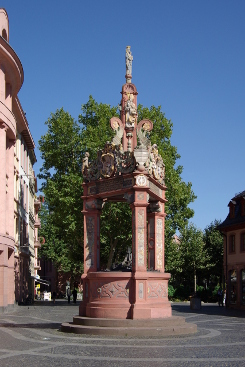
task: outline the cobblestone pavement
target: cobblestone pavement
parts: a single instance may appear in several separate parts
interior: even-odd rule
[[[173,315],[185,316],[187,322],[197,323],[198,331],[195,335],[174,337],[150,338],[143,334],[141,338],[97,337],[63,333],[58,330],[62,322],[71,322],[74,315],[78,314],[78,304],[68,304],[63,300],[57,300],[55,305],[48,302],[36,303],[31,306],[18,306],[12,312],[0,314],[0,367],[30,367],[37,366],[60,367],[64,366],[69,367],[79,366],[88,367],[144,367],[175,366],[181,367],[199,366],[203,367],[212,366],[220,367],[225,366],[245,366],[245,312],[230,310],[214,305],[203,305],[201,310],[191,311],[188,303],[172,303]]]

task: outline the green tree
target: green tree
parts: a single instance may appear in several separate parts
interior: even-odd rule
[[[132,247],[132,220],[131,209],[127,203],[106,203],[103,209],[101,217],[101,264],[103,268],[110,269],[113,261],[117,263],[121,262],[125,257],[127,247]]]
[[[204,236],[205,250],[208,256],[207,257],[206,266],[203,271],[203,277],[207,280],[207,284],[209,284],[210,280],[215,281],[213,282],[222,284],[223,262],[223,237],[216,227],[222,222],[215,219],[215,220],[208,225],[204,230]]]
[[[80,198],[82,194],[82,184],[81,166],[85,151],[89,152],[91,160],[95,159],[99,148],[103,148],[107,141],[111,141],[114,134],[109,125],[110,117],[119,116],[117,108],[106,104],[98,103],[90,96],[88,102],[82,106],[82,110],[77,124],[72,117],[62,109],[51,115],[47,122],[48,130],[46,134],[40,138],[39,144],[43,165],[39,176],[43,181],[42,187],[48,207],[49,214],[47,222],[52,226],[52,232],[57,240],[58,245],[54,247],[54,240],[47,240],[47,245],[53,247],[53,252],[58,252],[57,247],[61,246],[62,252],[68,251],[71,264],[74,260],[74,269],[80,271],[79,262],[82,258],[83,233],[82,202]],[[194,213],[188,206],[195,198],[190,182],[186,183],[182,180],[181,175],[183,168],[175,163],[180,157],[175,146],[171,145],[172,122],[165,117],[160,107],[151,106],[151,109],[138,105],[138,121],[149,118],[153,123],[153,130],[151,134],[151,142],[156,144],[166,166],[166,185],[168,189],[166,195],[168,201],[166,205],[166,236],[165,245],[167,257],[166,269],[170,268],[171,256],[170,248],[173,234],[178,230],[182,230]],[[107,203],[102,211],[101,220],[101,256],[103,264],[109,267],[110,261],[105,264],[107,258],[111,260],[120,259],[126,254],[127,246],[131,246],[131,210],[127,204],[117,204]],[[43,232],[45,238],[45,226]]]
[[[152,144],[157,144],[159,153],[162,157],[165,165],[165,183],[167,187],[166,196],[167,202],[165,206],[166,217],[165,226],[165,267],[167,271],[174,275],[177,275],[178,269],[182,267],[182,263],[179,254],[180,254],[173,241],[173,235],[185,228],[188,223],[189,219],[193,217],[194,211],[188,205],[197,198],[192,190],[192,184],[189,182],[187,183],[182,180],[181,175],[183,171],[183,167],[176,164],[180,156],[177,151],[177,147],[173,146],[171,142],[173,123],[165,117],[165,115],[161,110],[161,106],[151,106],[150,109],[139,105],[138,108],[138,121],[145,119],[150,119],[153,123],[153,129],[151,132],[150,139]]]
[[[203,236],[203,232],[197,228],[194,224],[190,223],[182,229],[180,236],[181,250],[181,256],[183,260],[183,265],[182,280],[190,284],[194,284],[194,292],[196,292],[196,280],[197,274],[201,272],[205,266],[207,258]]]
[[[75,274],[82,271],[83,261],[83,224],[81,212],[82,209],[81,192],[82,177],[81,170],[82,159],[81,154],[82,147],[79,126],[70,115],[61,108],[46,121],[47,128],[47,132],[39,141],[39,147],[43,164],[38,176],[42,181],[41,189],[44,194],[46,204],[44,213],[40,215],[42,223],[42,228],[40,233],[45,239],[45,243],[42,247],[42,254],[53,261],[56,265],[58,270]]]

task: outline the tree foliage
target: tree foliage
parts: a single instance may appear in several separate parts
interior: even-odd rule
[[[87,150],[91,160],[95,159],[99,148],[103,148],[107,141],[111,141],[114,134],[109,125],[110,117],[119,116],[117,108],[106,104],[98,103],[90,96],[88,102],[82,106],[81,113],[78,118],[78,123],[66,112],[62,109],[56,111],[46,122],[48,129],[47,133],[40,139],[39,146],[43,163],[39,176],[43,181],[42,188],[47,205],[48,211],[46,222],[41,229],[46,242],[42,253],[56,261],[60,268],[81,271],[83,244],[83,218],[81,213],[82,207],[82,177],[81,172],[82,158]],[[181,177],[183,167],[176,164],[180,156],[177,152],[177,148],[171,144],[171,138],[173,125],[171,121],[166,118],[160,107],[153,106],[149,108],[138,105],[138,121],[149,118],[153,123],[153,130],[150,137],[152,144],[156,143],[166,167],[166,181],[167,191],[165,243],[167,262],[171,260],[171,247],[173,234],[185,228],[189,220],[194,214],[189,205],[195,198],[190,181],[186,184]],[[101,259],[104,266],[110,265],[107,259],[118,260],[125,256],[127,247],[131,245],[132,227],[131,210],[127,204],[106,203],[103,209],[101,217]],[[64,254],[68,254],[69,264],[62,260]]]
[[[220,222],[215,220],[202,231],[198,229],[191,223],[184,227],[179,236],[179,242],[172,241],[169,247],[167,255],[167,269],[172,275],[170,283],[177,289],[175,293],[178,293],[180,285],[185,288],[186,294],[190,295],[190,293],[193,289],[195,273],[197,277],[197,286],[204,289],[207,297],[207,290],[209,289],[212,295],[212,291],[217,285],[222,283],[223,261],[223,239],[217,228]]]
[[[206,266],[203,272],[203,276],[207,279],[208,284],[211,277],[215,282],[215,277],[220,284],[222,280],[223,264],[223,237],[216,227],[222,222],[215,219],[215,220],[208,225],[204,230],[204,236],[205,250],[208,255]]]
[[[41,189],[45,196],[45,211],[40,215],[42,226],[40,233],[45,239],[45,243],[42,247],[42,254],[53,261],[56,265],[58,270],[74,273],[82,271],[83,261],[83,228],[81,214],[82,207],[81,194],[81,187],[82,181],[81,166],[82,162],[81,151],[82,146],[79,126],[70,115],[61,108],[46,121],[47,128],[47,132],[39,141],[39,147],[43,164],[38,176],[42,181]]]
[[[179,231],[187,225],[189,219],[193,217],[194,211],[189,208],[189,204],[195,200],[196,198],[192,190],[192,185],[190,182],[186,183],[182,180],[181,175],[183,171],[183,167],[176,164],[180,156],[177,151],[177,148],[171,144],[171,140],[173,125],[171,121],[166,118],[164,113],[161,110],[161,106],[156,107],[151,105],[150,109],[139,105],[138,108],[138,121],[145,119],[150,119],[153,123],[153,129],[151,133],[150,138],[152,144],[157,144],[159,153],[162,157],[165,165],[165,183],[167,187],[166,197],[168,201],[165,207],[166,214],[165,239],[166,246],[168,247],[172,241],[172,238],[176,231]]]

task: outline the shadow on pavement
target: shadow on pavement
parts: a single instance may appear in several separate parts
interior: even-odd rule
[[[230,317],[240,317],[245,318],[245,311],[243,310],[229,309],[224,306],[220,306],[220,307],[216,304],[204,304],[202,303],[201,309],[197,310],[194,310],[190,309],[190,305],[189,302],[185,304],[181,303],[172,303],[172,310],[178,313],[185,314],[185,313],[213,315],[216,315]]]
[[[29,305],[29,304],[27,305],[19,304],[18,307],[25,307],[42,306],[48,306],[50,307],[55,306],[53,307],[58,306],[75,307],[79,307],[80,303],[80,301],[78,301],[75,303],[72,302],[72,300],[69,304],[67,300],[61,300],[59,299],[55,301],[55,303],[52,302],[54,301],[37,301],[35,300],[33,304]]]
[[[22,324],[8,323],[0,323],[0,327],[9,328],[27,328],[44,329],[60,329],[61,323],[26,323]]]

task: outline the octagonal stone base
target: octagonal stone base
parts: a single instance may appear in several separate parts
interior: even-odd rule
[[[170,277],[169,273],[151,272],[144,271],[135,273],[127,272],[91,272],[82,276],[84,289],[83,292],[83,300],[80,305],[79,312],[79,316],[83,316],[93,318],[118,319],[155,319],[171,317],[172,313],[170,302],[168,300],[168,281]]]

